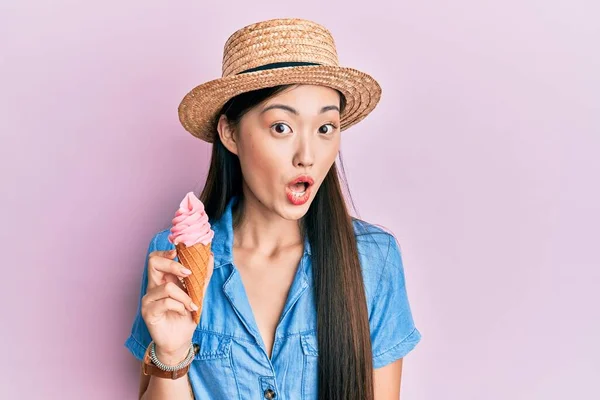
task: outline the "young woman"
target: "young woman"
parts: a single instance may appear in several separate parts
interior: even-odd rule
[[[200,322],[197,326],[190,315],[194,305],[179,282],[185,276],[168,239],[169,228],[153,236],[143,274],[138,313],[126,345],[143,364],[140,387],[140,399],[321,399],[398,400],[403,357],[416,346],[421,337],[413,321],[405,287],[403,267],[398,243],[392,235],[368,223],[349,216],[335,159],[339,154],[342,131],[362,120],[377,105],[382,90],[374,79],[363,72],[339,66],[332,36],[323,26],[301,19],[277,19],[257,23],[239,30],[227,40],[223,60],[223,77],[196,87],[183,99],[178,112],[184,128],[197,137],[214,144],[207,182],[200,196],[215,233]],[[148,359],[151,347],[159,365]]]

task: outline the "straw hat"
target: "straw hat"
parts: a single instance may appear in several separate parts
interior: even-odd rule
[[[233,33],[225,42],[222,64],[222,77],[202,84],[191,90],[183,99],[178,108],[180,121],[185,129],[193,135],[208,142],[213,142],[216,131],[217,114],[225,103],[231,98],[239,94],[257,89],[286,84],[306,84],[321,85],[337,89],[346,97],[347,105],[341,116],[340,130],[344,130],[364,119],[376,106],[381,96],[381,87],[370,75],[355,69],[339,66],[336,48],[332,35],[326,28],[314,22],[302,19],[289,19],[285,18],[263,21],[249,25]]]

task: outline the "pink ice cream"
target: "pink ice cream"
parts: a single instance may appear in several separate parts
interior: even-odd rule
[[[171,233],[168,237],[169,241],[175,245],[183,243],[187,248],[199,243],[207,245],[211,242],[214,236],[214,232],[211,228],[208,216],[205,211],[203,203],[190,191],[182,201],[179,208],[176,213],[172,223]]]

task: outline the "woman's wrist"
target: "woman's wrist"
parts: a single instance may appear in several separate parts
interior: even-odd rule
[[[170,366],[174,366],[185,360],[190,350],[190,346],[189,344],[179,349],[174,351],[165,351],[161,349],[159,345],[155,345],[155,352],[156,356],[162,363]]]

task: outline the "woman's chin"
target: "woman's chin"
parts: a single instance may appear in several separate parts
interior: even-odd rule
[[[296,205],[292,204],[286,200],[286,202],[281,210],[280,214],[284,219],[291,220],[298,220],[305,216],[309,209],[312,199],[311,199],[301,205]]]

